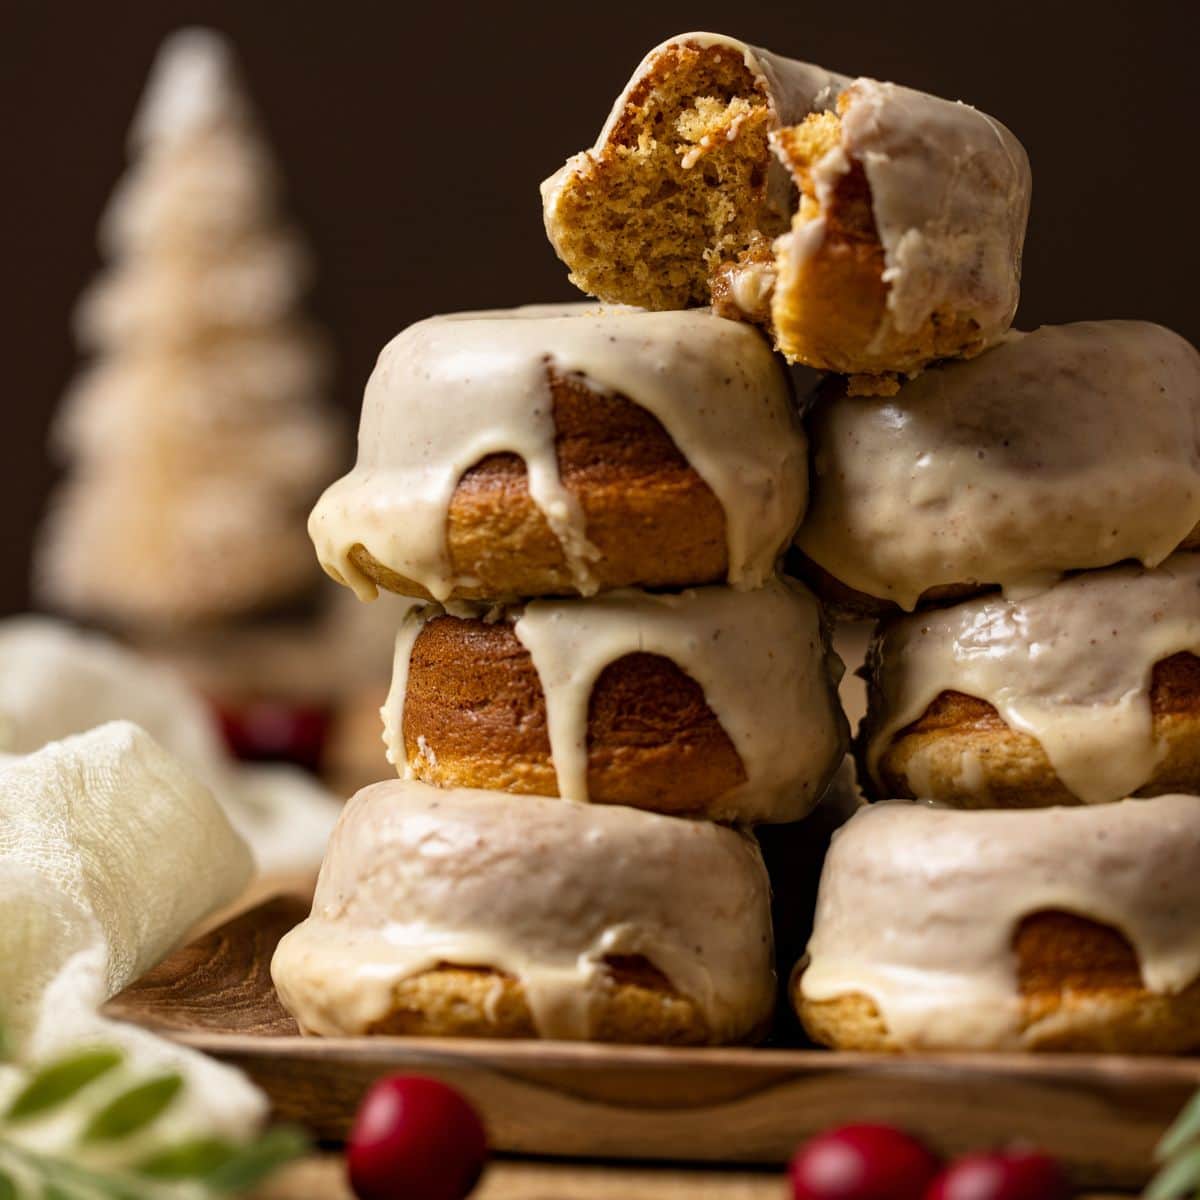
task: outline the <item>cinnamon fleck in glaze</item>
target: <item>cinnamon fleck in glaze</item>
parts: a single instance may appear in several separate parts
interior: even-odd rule
[[[443,316],[413,325],[384,348],[364,396],[357,466],[327,490],[310,517],[310,532],[326,570],[370,599],[378,584],[436,599],[520,595],[527,588],[590,594],[619,582],[677,584],[721,577],[737,587],[756,587],[768,577],[803,512],[807,487],[805,441],[793,409],[789,381],[761,336],[747,326],[700,312],[642,313],[578,306]],[[591,420],[582,439],[570,426],[582,409],[554,387],[556,378],[641,408],[674,450],[664,455],[662,437],[640,446],[628,424],[601,435],[602,420]],[[615,544],[636,547],[609,565],[605,552]],[[488,549],[497,539],[503,549],[495,562]],[[680,534],[676,556],[665,541]],[[516,474],[514,457],[524,462],[524,478]],[[535,555],[523,571],[520,564],[526,550]],[[464,531],[473,514],[483,524]],[[559,456],[578,441],[566,464]]]
[[[1029,334],[1015,333],[977,358],[929,369],[890,398],[846,396],[834,387],[817,404],[808,423],[813,443],[813,495],[796,544],[806,557],[844,586],[886,608],[912,610],[919,603],[998,586],[1019,591],[1044,585],[1063,571],[1105,567],[1129,558],[1153,566],[1200,533],[1200,356],[1186,340],[1160,326],[1130,320],[1047,326]]]

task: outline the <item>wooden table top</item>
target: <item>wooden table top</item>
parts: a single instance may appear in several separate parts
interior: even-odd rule
[[[537,1162],[508,1159],[493,1162],[471,1200],[786,1200],[787,1190],[782,1171],[749,1172],[742,1170],[722,1171]],[[355,1200],[344,1178],[344,1164],[340,1155],[326,1153],[286,1167],[254,1195],[253,1200]],[[1126,1200],[1130,1198],[1110,1195],[1079,1196],[1078,1200]]]
[[[786,1200],[788,1193],[784,1171],[777,1169],[741,1169],[670,1168],[596,1162],[529,1160],[511,1156],[493,1160],[471,1200]],[[345,1163],[341,1154],[324,1152],[285,1167],[256,1192],[251,1200],[356,1200],[345,1179]],[[262,878],[232,909],[205,923],[207,929],[271,895],[282,893],[306,894],[313,880],[308,876]],[[1131,1200],[1130,1194],[1109,1193],[1080,1195],[1076,1200]]]

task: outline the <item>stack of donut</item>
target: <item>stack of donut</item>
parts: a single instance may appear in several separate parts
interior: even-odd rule
[[[1160,325],[1109,320],[1014,333],[976,359],[932,367],[888,398],[847,397],[844,387],[826,384],[812,409],[813,499],[797,543],[802,570],[841,611],[882,615],[867,660],[868,709],[855,743],[860,781],[876,805],[858,814],[836,838],[826,863],[808,960],[793,977],[793,999],[812,1037],[850,1049],[967,1048],[1176,1052],[1200,1049],[1200,354]]]
[[[817,803],[845,752],[847,728],[834,692],[838,673],[818,603],[803,585],[777,575],[776,564],[799,524],[807,500],[807,448],[787,375],[757,329],[704,312],[645,312],[580,306],[434,317],[409,328],[385,348],[365,393],[357,467],[323,496],[309,526],[323,564],[332,576],[368,596],[380,587],[417,598],[397,635],[392,688],[383,711],[385,745],[402,779],[368,788],[352,800],[330,845],[310,919],[281,943],[273,968],[281,997],[307,1032],[556,1037],[703,1044],[751,1039],[765,1031],[775,1002],[769,888],[752,825],[799,820]]]
[[[542,185],[546,232],[579,287],[602,303],[439,316],[408,328],[384,349],[365,394],[357,466],[319,501],[309,527],[326,572],[368,600],[382,588],[414,599],[398,635],[383,737],[399,776],[353,798],[330,844],[310,918],[281,942],[272,969],[281,998],[306,1032],[555,1037],[673,1043],[749,1041],[769,1025],[774,994],[769,888],[753,827],[801,820],[820,800],[843,759],[846,729],[824,615],[883,617],[870,654],[870,709],[856,743],[860,782],[873,800],[837,834],[824,871],[810,950],[791,978],[794,1007],[815,1040],[848,1049],[1055,1047],[1175,1050],[1200,1036],[1200,638],[1200,500],[1200,360],[1190,345],[1158,326],[1114,321],[1012,333],[1031,180],[1024,149],[999,122],[967,105],[781,58],[717,34],[684,34],[653,49],[639,65],[596,141]],[[798,413],[786,363],[832,372]]]

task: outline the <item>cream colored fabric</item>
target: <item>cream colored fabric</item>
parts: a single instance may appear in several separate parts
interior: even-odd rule
[[[0,622],[0,753],[27,754],[58,738],[82,732],[107,721],[124,719],[136,722],[193,771],[216,795],[233,825],[250,845],[261,870],[317,869],[341,805],[307,774],[287,766],[239,767],[228,758],[212,719],[202,702],[170,671],[142,660],[136,654],[99,635],[81,632],[68,624],[41,617],[19,617]]]
[[[178,1070],[189,1085],[156,1126],[157,1138],[214,1131],[244,1138],[266,1114],[265,1098],[238,1073],[143,1031],[101,1018],[98,1007],[165,956],[199,920],[237,897],[252,873],[251,855],[207,790],[143,730],[127,722],[115,722],[22,756],[0,757],[0,1019],[9,1052],[17,1061],[43,1061],[79,1044],[102,1043],[124,1049],[128,1063],[110,1083],[115,1089],[136,1074]],[[15,1082],[12,1070],[0,1074],[0,1104]],[[50,1144],[68,1132],[54,1123],[45,1133]]]

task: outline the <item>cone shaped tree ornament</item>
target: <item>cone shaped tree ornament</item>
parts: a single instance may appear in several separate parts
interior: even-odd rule
[[[319,578],[305,528],[306,511],[338,467],[340,440],[337,424],[322,406],[326,359],[320,341],[297,313],[308,272],[303,246],[276,214],[276,177],[225,41],[209,31],[187,29],[170,37],[159,53],[130,133],[131,168],[119,183],[101,223],[100,246],[113,265],[82,296],[76,318],[78,340],[95,358],[67,394],[53,436],[71,471],[52,502],[38,568],[41,593],[51,605],[134,633],[218,623],[288,603]]]

